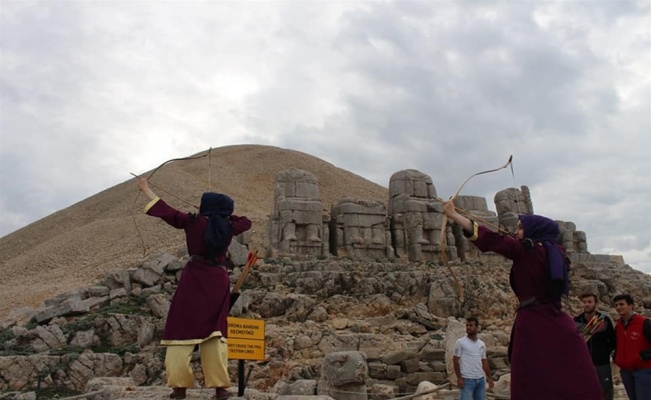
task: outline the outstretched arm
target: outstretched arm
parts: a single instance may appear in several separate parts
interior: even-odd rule
[[[253,223],[245,216],[241,216],[231,215],[231,220],[233,227],[233,235],[237,235],[250,229]]]
[[[455,207],[453,201],[448,201],[443,204],[443,209],[448,218],[456,223],[462,227],[465,231],[469,232],[473,232],[473,225],[472,221],[457,212]]]
[[[141,192],[151,200],[158,198],[158,196],[153,192],[149,186],[147,179],[148,178],[140,178],[137,184],[138,187]]]

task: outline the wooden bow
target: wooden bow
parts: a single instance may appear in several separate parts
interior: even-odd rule
[[[453,279],[459,295],[460,302],[464,303],[464,292],[457,277],[454,273],[449,264],[447,256],[447,225],[448,219],[445,213],[443,215],[440,237],[440,249],[441,259],[451,275]],[[513,156],[511,155],[505,164],[497,168],[479,172],[472,175],[465,180],[458,188],[454,194],[449,200],[453,202],[459,194],[461,190],[469,180],[476,176],[493,172],[506,168],[511,164]]]
[[[211,147],[210,150],[202,155],[178,158],[171,159],[164,162],[154,169],[151,174],[146,177],[148,181],[164,166],[170,163],[177,161],[181,161],[197,159],[203,158],[207,156],[211,153]],[[143,250],[143,258],[147,253],[147,248],[144,239],[138,226],[135,218],[136,212],[135,210],[136,204],[140,194],[140,191],[138,191],[134,199],[132,206],[132,218],[136,232],[140,240]],[[191,203],[191,202],[173,194],[161,188],[151,184],[151,181],[150,184],[151,186],[173,196],[174,197],[198,209],[199,207]],[[132,173],[130,174],[136,177],[141,178],[141,177]]]

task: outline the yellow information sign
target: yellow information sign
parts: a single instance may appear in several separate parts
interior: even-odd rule
[[[242,318],[228,317],[228,356],[230,359],[251,360],[265,360],[265,328],[263,320],[248,319]]]

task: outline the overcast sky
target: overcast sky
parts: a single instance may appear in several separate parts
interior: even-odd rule
[[[304,2],[1,1],[0,235],[4,235],[121,182],[164,161],[231,144],[264,144],[304,151],[387,187],[392,173],[413,167],[431,176],[440,197],[449,197],[464,179],[475,172],[499,166],[513,153],[515,177],[507,170],[473,179],[461,193],[485,196],[492,210],[494,193],[511,186],[529,185],[536,213],[571,222],[586,233],[590,253],[621,254],[632,267],[651,273],[651,1],[442,1]]]

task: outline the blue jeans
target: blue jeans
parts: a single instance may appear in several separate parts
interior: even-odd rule
[[[463,378],[464,383],[463,388],[461,388],[459,400],[486,400],[486,384],[484,378],[476,379],[469,379]]]
[[[642,369],[638,370],[627,371],[621,370],[620,372],[621,378],[627,394],[630,400],[644,400],[651,399],[651,369]]]

